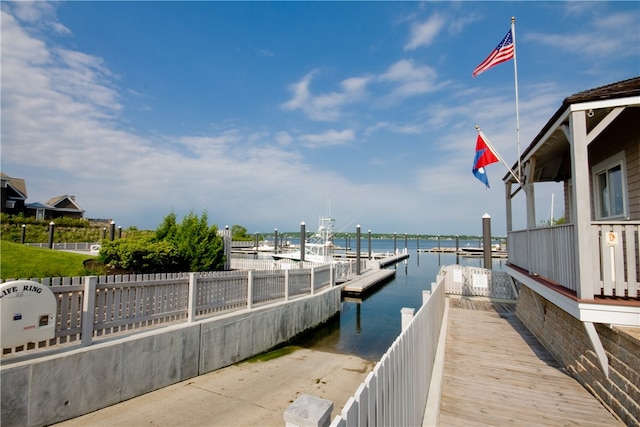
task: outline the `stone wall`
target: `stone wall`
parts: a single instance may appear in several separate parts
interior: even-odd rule
[[[640,426],[640,360],[640,340],[621,329],[602,324],[596,324],[596,329],[609,360],[609,378],[604,375],[585,329],[580,321],[543,298],[525,286],[521,286],[516,311],[518,317],[563,367],[624,423],[629,426]]]
[[[1,369],[1,426],[43,426],[73,418],[237,362],[268,350],[291,339],[305,331],[321,325],[340,311],[341,288],[334,287],[317,294],[250,310],[244,310],[190,323],[174,325],[105,342],[19,362],[3,361]]]

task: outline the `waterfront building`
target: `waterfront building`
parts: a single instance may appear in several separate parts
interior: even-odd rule
[[[624,420],[638,420],[640,411],[638,392],[640,321],[640,76],[568,96],[523,153],[514,169],[520,168],[520,183],[510,174],[505,176],[508,243],[508,262],[506,270],[519,286],[518,316],[538,339],[578,380]],[[565,223],[556,225],[540,225],[535,218],[535,185],[544,182],[563,183]],[[526,197],[526,229],[514,230],[512,204],[513,197]]]

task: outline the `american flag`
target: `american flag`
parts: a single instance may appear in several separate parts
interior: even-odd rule
[[[509,60],[513,58],[515,53],[515,48],[512,35],[512,30],[510,29],[504,38],[485,60],[476,67],[473,72],[472,77],[474,77],[498,64]]]

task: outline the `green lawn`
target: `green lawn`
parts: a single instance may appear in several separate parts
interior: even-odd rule
[[[21,244],[0,240],[0,278],[4,279],[11,278],[15,279],[24,278],[65,277],[80,276],[102,274],[98,272],[91,272],[84,268],[83,262],[90,258],[97,258],[94,256],[78,254],[55,250],[25,246]]]

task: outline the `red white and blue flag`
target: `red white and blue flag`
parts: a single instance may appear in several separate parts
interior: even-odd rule
[[[478,75],[496,65],[514,58],[515,52],[515,46],[513,40],[512,30],[510,29],[504,38],[485,60],[476,67],[473,72],[472,77],[476,77]]]
[[[487,188],[490,188],[487,175],[485,170],[485,166],[499,161],[497,156],[486,142],[479,132],[477,139],[475,151],[475,156],[472,171],[475,177],[485,184]]]

